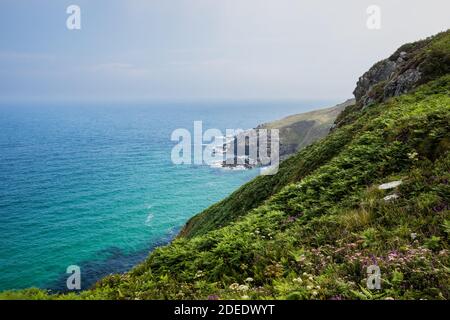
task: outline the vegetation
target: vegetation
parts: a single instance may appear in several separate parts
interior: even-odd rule
[[[17,299],[291,299],[448,299],[450,295],[450,260],[449,251],[450,229],[450,75],[446,74],[420,86],[410,93],[364,108],[351,108],[338,118],[339,126],[323,139],[307,147],[282,163],[278,175],[260,177],[242,187],[228,198],[193,218],[179,237],[170,244],[153,251],[147,260],[126,274],[109,276],[100,281],[90,290],[78,294],[52,295],[37,289],[0,293],[0,298]],[[381,271],[381,290],[366,289],[368,265],[378,265]],[[403,181],[397,188],[381,191],[378,185],[393,181]],[[437,45],[449,51],[450,38],[446,43]]]

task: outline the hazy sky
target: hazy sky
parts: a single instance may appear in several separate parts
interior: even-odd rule
[[[70,0],[0,0],[0,99],[181,99],[343,99],[351,96],[358,77],[375,62],[390,55],[401,44],[423,38],[449,28],[450,0],[309,0]],[[82,30],[71,31],[66,28],[66,7],[74,3],[81,7]],[[369,30],[366,25],[368,5],[377,4],[381,9],[381,30]]]

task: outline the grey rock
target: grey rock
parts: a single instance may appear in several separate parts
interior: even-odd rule
[[[395,188],[402,184],[402,181],[400,180],[398,181],[393,181],[388,183],[382,184],[378,187],[378,189],[383,190],[387,190]]]
[[[409,92],[410,90],[414,88],[421,78],[421,72],[416,69],[408,69],[393,80],[389,82],[386,86],[384,90],[384,99],[391,97],[398,96],[405,93]]]
[[[371,99],[368,95],[373,87],[377,84],[381,82],[386,81],[392,76],[395,71],[397,67],[397,63],[388,59],[386,59],[376,64],[358,79],[357,85],[353,93],[354,93],[357,102],[364,101],[364,105],[371,103]]]
[[[397,199],[400,197],[396,194],[391,194],[393,195],[389,195],[383,198],[385,202],[389,202]]]

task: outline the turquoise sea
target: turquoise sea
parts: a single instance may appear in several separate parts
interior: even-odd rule
[[[0,106],[0,290],[36,287],[58,290],[64,290],[68,265],[80,265],[83,287],[87,288],[104,275],[115,272],[124,272],[144,259],[153,247],[169,242],[190,217],[226,196],[258,174],[257,170],[235,171],[192,165],[173,165],[170,158],[172,147],[177,143],[170,140],[171,132],[178,128],[186,128],[192,132],[194,120],[203,120],[204,130],[211,128],[225,129],[252,128],[258,124],[293,114],[331,105],[331,102],[244,102],[184,103],[44,104],[4,104]]]

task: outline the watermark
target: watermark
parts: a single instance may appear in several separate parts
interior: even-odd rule
[[[193,135],[188,129],[180,128],[173,131],[171,137],[172,141],[178,142],[173,148],[171,152],[171,159],[173,163],[179,165],[183,164],[206,165],[213,167],[217,167],[233,169],[246,169],[255,167],[259,167],[261,175],[273,175],[278,172],[279,162],[279,131],[276,129],[252,129],[248,130],[234,129],[226,129],[225,136],[222,131],[218,129],[208,129],[203,132],[203,125],[202,121],[194,121]]]
[[[66,279],[66,286],[68,290],[81,290],[81,271],[80,267],[75,265],[67,266],[66,273],[71,275]]]
[[[71,6],[67,7],[66,12],[69,16],[66,21],[66,26],[68,30],[81,30],[81,8],[77,5],[69,5]]]
[[[375,290],[373,289],[380,290],[381,288],[381,274],[380,267],[376,265],[371,265],[367,267],[367,288],[371,290]]]
[[[366,13],[369,15],[366,22],[366,25],[369,30],[380,30],[381,28],[381,10],[380,6],[376,5],[371,5],[366,9]]]

